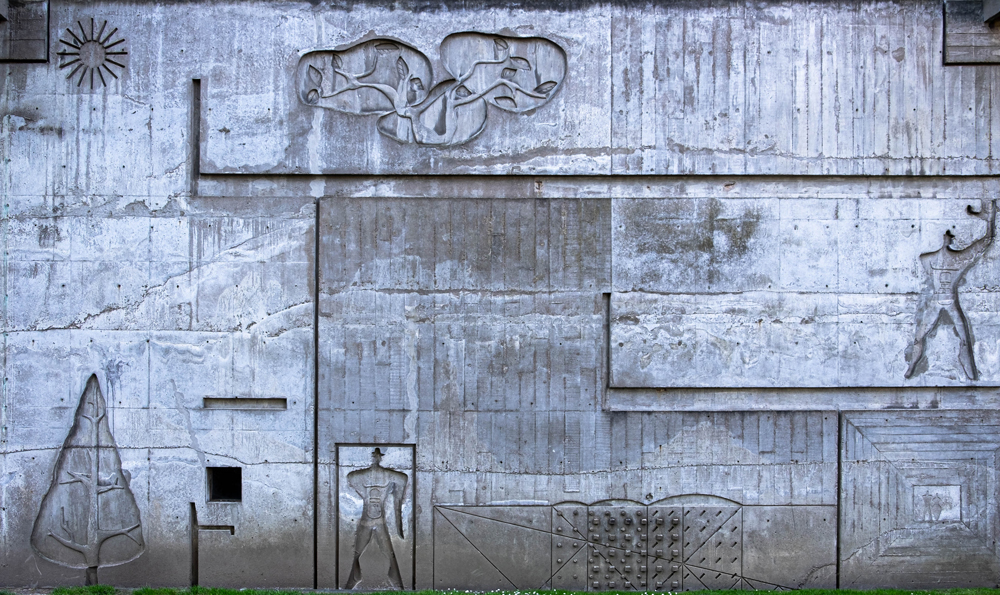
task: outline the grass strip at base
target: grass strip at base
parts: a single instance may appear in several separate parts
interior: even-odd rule
[[[175,588],[162,587],[118,588],[107,585],[96,585],[92,586],[62,587],[54,589],[51,595],[299,595],[328,592],[330,590],[252,589],[240,589],[205,587]],[[962,588],[942,590],[880,589],[867,591],[824,589],[805,589],[796,591],[796,595],[849,595],[853,594],[876,595],[1000,595],[1000,589],[992,588]],[[463,595],[477,593],[500,595],[593,595],[594,592],[583,592],[559,590],[511,590],[492,591],[454,590],[443,591],[437,590],[426,590],[405,592],[414,595]],[[706,591],[695,592],[701,595],[745,595],[746,591]],[[400,591],[350,591],[359,595],[398,595]],[[610,595],[634,595],[637,591],[603,591],[599,593]],[[0,595],[17,595],[9,591],[0,590]]]

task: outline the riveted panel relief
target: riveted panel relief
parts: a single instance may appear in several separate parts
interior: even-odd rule
[[[563,503],[552,506],[435,506],[434,537],[434,588],[452,587],[537,589],[545,588],[599,591],[671,591],[717,589],[773,589],[804,585],[810,580],[806,573],[799,577],[788,576],[786,586],[753,575],[754,569],[746,565],[743,558],[744,506],[718,498],[706,496],[679,496],[649,506],[627,501],[606,501],[590,505]],[[762,543],[781,538],[782,542],[764,543],[773,553],[787,549],[789,534],[770,534],[758,527]],[[832,566],[832,547],[829,553],[818,556],[825,566]],[[771,522],[766,514],[752,517],[766,524]],[[756,510],[787,507],[749,507]]]

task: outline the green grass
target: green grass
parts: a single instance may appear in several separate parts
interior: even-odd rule
[[[61,587],[53,590],[52,595],[115,595],[117,590],[113,587],[108,585],[95,585],[83,587]]]
[[[106,585],[97,585],[84,587],[61,587],[53,590],[52,595],[301,595],[313,592],[309,590],[230,589],[205,587],[177,588],[159,588],[147,587],[135,589],[119,589]],[[887,589],[867,591],[842,591],[819,589],[808,589],[797,591],[795,595],[848,595],[852,593],[868,595],[919,595],[931,593],[941,595],[1000,595],[1000,589],[978,588],[931,591],[921,591],[905,589]],[[499,595],[584,595],[584,592],[579,592],[556,590],[508,590],[487,592]],[[423,590],[414,592],[413,595],[463,595],[474,591],[445,591]],[[698,595],[745,595],[744,591],[701,591]],[[635,592],[621,591],[607,591],[603,593],[627,595]],[[9,591],[0,590],[0,595],[16,595]],[[387,595],[399,592],[391,591],[369,593],[383,593]]]

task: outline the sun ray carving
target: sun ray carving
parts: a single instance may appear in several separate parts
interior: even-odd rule
[[[77,21],[75,31],[73,27],[67,28],[64,36],[59,41],[65,47],[56,54],[60,56],[59,69],[70,68],[65,78],[76,80],[76,87],[82,87],[85,81],[89,81],[90,88],[94,89],[98,83],[102,86],[107,86],[109,81],[119,78],[119,74],[125,69],[124,58],[128,53],[122,44],[126,41],[115,27],[105,34],[109,23],[104,20],[98,28],[95,21],[92,17],[87,28],[82,21]],[[117,33],[119,39],[113,40]]]

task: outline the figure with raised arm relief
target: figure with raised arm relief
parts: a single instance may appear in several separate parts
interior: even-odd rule
[[[984,207],[977,210],[971,206],[967,207],[967,213],[987,221],[987,232],[981,237],[962,249],[954,245],[954,235],[947,229],[944,234],[942,247],[938,250],[920,255],[921,264],[927,276],[930,291],[925,291],[920,297],[916,314],[915,335],[908,369],[904,375],[910,379],[915,373],[917,366],[925,357],[926,338],[937,326],[945,315],[951,320],[960,341],[958,357],[960,365],[969,379],[977,380],[979,375],[975,362],[973,349],[974,341],[970,324],[960,304],[958,288],[965,275],[979,260],[992,244],[995,236],[996,201],[984,203]]]

